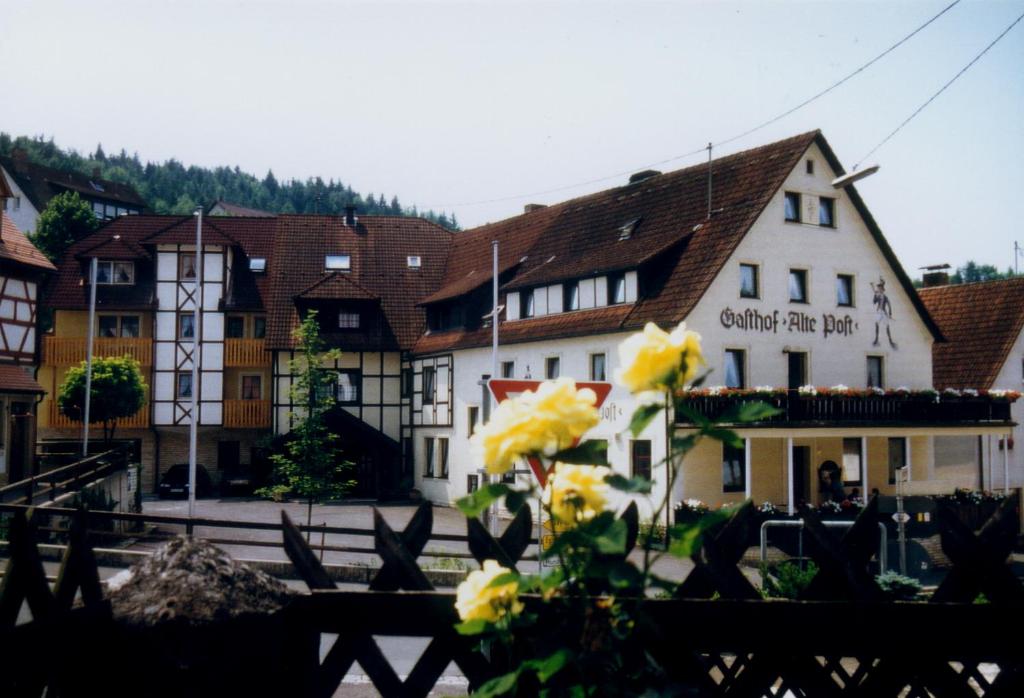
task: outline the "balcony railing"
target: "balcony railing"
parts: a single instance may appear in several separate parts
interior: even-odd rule
[[[264,366],[270,363],[270,357],[265,348],[265,339],[225,339],[225,367],[234,367]]]
[[[138,361],[143,366],[152,366],[152,338],[94,338],[94,355],[98,357],[119,357],[127,354]],[[59,366],[77,365],[87,359],[87,339],[78,337],[61,337],[45,336],[43,344],[44,363]]]
[[[265,428],[270,426],[271,405],[269,400],[224,400],[223,426],[227,428]]]
[[[72,420],[60,412],[57,402],[52,399],[49,403],[49,427],[54,428],[74,428],[81,429],[83,423],[79,420]],[[149,428],[149,408],[148,403],[133,415],[116,421],[116,429],[135,428]],[[94,424],[93,427],[99,427],[99,424]]]
[[[727,418],[729,413],[744,403],[763,402],[778,409],[779,413],[756,422],[750,426],[790,426],[821,427],[850,425],[867,426],[993,424],[1008,424],[1011,419],[1011,400],[981,396],[971,397],[880,395],[865,396],[803,395],[791,391],[787,394],[759,395],[755,394],[687,395],[681,398],[680,404],[702,416],[711,419]],[[677,424],[685,425],[694,423],[689,416],[680,410],[676,418]]]

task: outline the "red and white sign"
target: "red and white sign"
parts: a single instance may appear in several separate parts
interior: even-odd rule
[[[525,391],[535,391],[545,381],[537,380],[503,379],[489,379],[488,387],[498,403],[517,396]],[[600,408],[612,390],[612,384],[608,382],[576,382],[577,389],[588,388],[594,391],[596,398],[595,408]],[[531,456],[526,459],[537,478],[541,487],[545,486],[548,474],[539,458]],[[577,444],[580,439],[577,439],[573,446]]]

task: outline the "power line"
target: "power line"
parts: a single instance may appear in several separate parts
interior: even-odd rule
[[[916,35],[962,1],[954,0],[939,12],[905,36],[873,58],[839,80],[793,107],[741,133],[713,144],[712,147],[724,146],[762,129],[792,114],[829,93],[862,72]],[[440,209],[488,204],[546,195],[622,177],[645,169],[649,169],[687,158],[708,151],[707,145],[694,150],[646,165],[604,176],[572,184],[535,192],[476,201],[442,205],[431,205],[427,207]]]
[[[963,68],[911,114],[897,127],[858,161],[854,166],[854,171],[863,162],[886,143],[901,130],[979,60],[1020,22],[1024,19],[1024,14],[1021,14]]]

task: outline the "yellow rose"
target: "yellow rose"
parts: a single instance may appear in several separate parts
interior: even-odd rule
[[[669,334],[653,323],[648,323],[643,331],[628,338],[619,347],[621,365],[616,374],[617,381],[635,394],[652,390],[666,391],[681,387],[691,382],[696,375],[698,367],[705,364],[698,334],[687,329],[683,322]]]
[[[605,509],[609,487],[605,480],[611,473],[610,468],[603,466],[579,465],[556,463],[554,471],[549,478],[544,491],[544,502],[550,509],[553,516],[562,522],[575,523],[591,519]]]
[[[528,391],[498,404],[488,423],[476,429],[471,441],[477,456],[484,464],[489,473],[496,474],[507,472],[518,458],[530,455],[552,455],[568,447],[599,421],[595,393],[589,389],[577,390],[574,381],[567,377],[542,383],[536,392]]]
[[[498,585],[493,587],[489,586],[494,579],[512,571],[500,565],[494,560],[484,560],[483,569],[471,572],[457,588],[456,608],[462,621],[481,620],[494,623],[507,614],[518,615],[524,607],[517,597],[518,585],[514,582]]]

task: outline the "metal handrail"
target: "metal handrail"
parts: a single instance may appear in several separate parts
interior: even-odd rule
[[[799,547],[799,557],[803,558],[803,529],[805,524],[803,520],[768,520],[762,523],[760,531],[760,562],[765,563],[767,559],[767,531],[768,527],[795,528],[800,528]],[[887,532],[884,524],[879,521],[880,539],[878,557],[881,574],[887,570]],[[827,527],[852,527],[855,521],[821,521]]]

